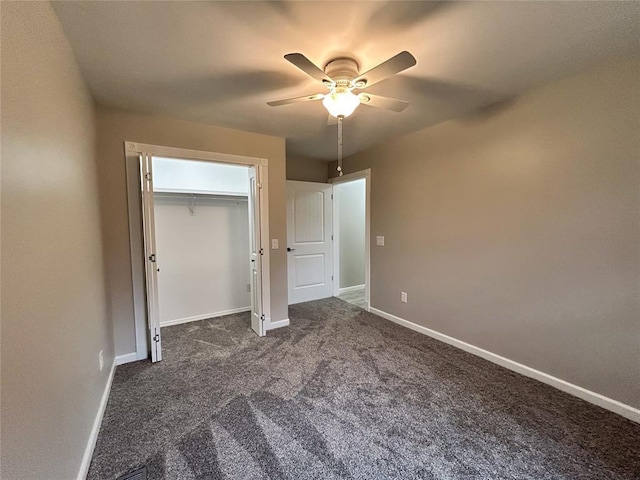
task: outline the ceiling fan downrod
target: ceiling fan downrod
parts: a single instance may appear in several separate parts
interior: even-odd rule
[[[343,124],[344,116],[342,115],[337,116],[338,122],[337,126],[338,130],[337,141],[338,139],[338,154],[337,169],[339,176],[343,176],[342,166],[343,154]]]

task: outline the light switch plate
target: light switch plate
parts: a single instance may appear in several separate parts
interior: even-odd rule
[[[377,236],[376,239],[376,245],[379,246],[383,246],[385,245],[384,241],[385,242],[384,236]]]
[[[279,248],[279,243],[278,239],[272,239],[272,249],[274,249],[274,250]]]

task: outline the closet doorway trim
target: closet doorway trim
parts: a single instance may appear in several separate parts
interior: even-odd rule
[[[269,196],[268,159],[219,153],[125,141],[124,144],[126,168],[130,247],[134,313],[136,358],[129,361],[134,361],[149,358],[150,349],[148,335],[144,251],[144,237],[142,225],[141,198],[141,184],[139,158],[141,154],[150,154],[157,157],[165,157],[186,160],[196,160],[241,165],[250,167],[254,166],[259,173],[261,187],[259,191],[260,235],[265,254],[262,258],[262,304],[264,316],[264,331],[269,330],[271,323],[270,267],[270,249],[264,247],[269,241]]]

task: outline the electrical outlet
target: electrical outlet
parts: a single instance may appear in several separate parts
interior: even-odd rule
[[[272,249],[274,249],[274,250],[279,248],[279,243],[278,239],[272,239]]]
[[[405,292],[401,292],[401,302],[406,303],[407,303],[407,293]]]
[[[104,365],[104,353],[102,349],[99,353],[99,365],[100,371],[103,371]]]
[[[385,241],[384,236],[377,236],[376,239],[376,245],[379,246],[383,246],[385,245]]]

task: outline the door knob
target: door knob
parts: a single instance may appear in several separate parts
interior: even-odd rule
[[[287,247],[287,251],[290,252],[295,250],[295,248],[293,248]]]

